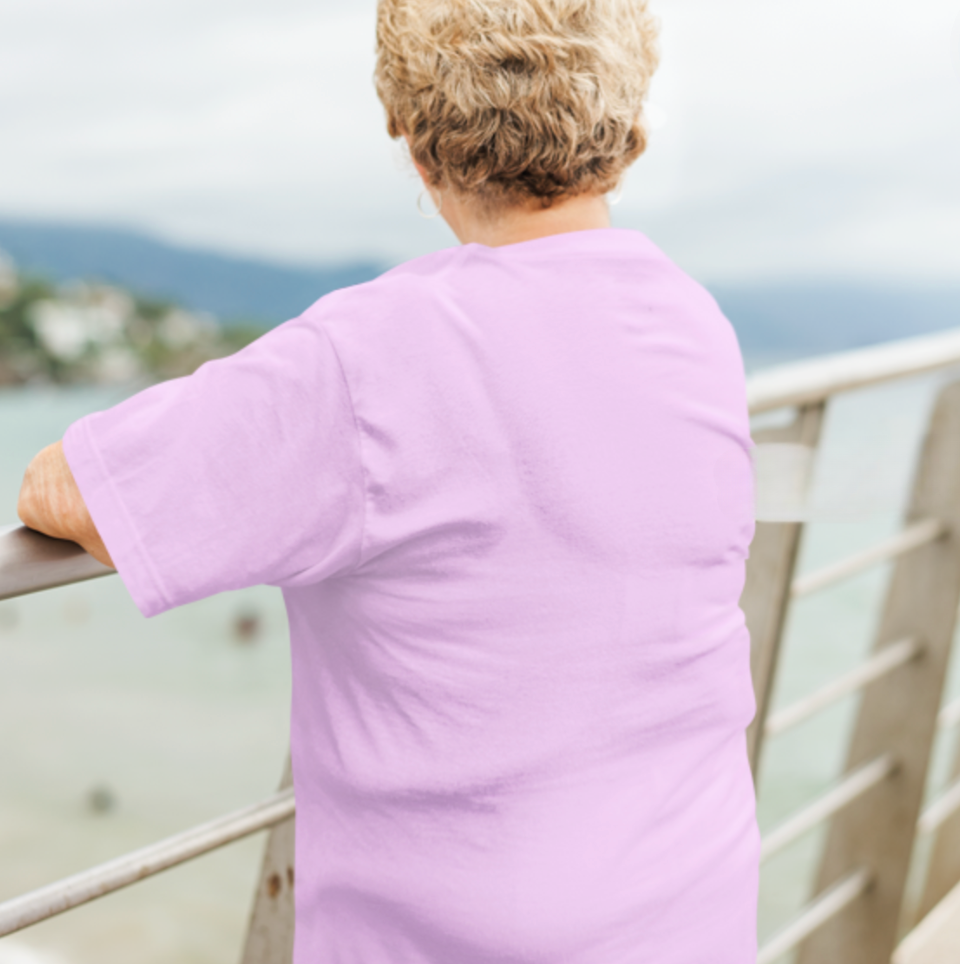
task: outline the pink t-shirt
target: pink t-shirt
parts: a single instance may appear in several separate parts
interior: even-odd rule
[[[331,294],[232,357],[204,365],[192,376],[161,384],[70,426],[64,448],[84,498],[133,599],[146,616],[225,590],[265,583],[282,587],[289,615],[293,656],[292,746],[296,801],[296,964],[754,964],[759,841],[744,730],[754,714],[748,635],[738,603],[753,526],[749,429],[742,362],[734,333],[710,296],[637,231],[602,228],[497,248],[471,244],[414,260],[370,283]]]

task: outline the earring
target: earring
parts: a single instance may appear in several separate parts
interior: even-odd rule
[[[426,213],[423,208],[423,200],[425,194],[430,193],[431,200],[433,200],[432,192],[428,192],[425,188],[418,197],[417,202],[417,208],[420,216],[426,219],[433,219],[440,215],[442,208],[443,196],[441,192],[440,197],[440,203],[436,205],[436,210],[432,213]]]
[[[623,179],[617,185],[614,190],[608,197],[608,202],[611,207],[619,204],[622,199],[623,191]]]

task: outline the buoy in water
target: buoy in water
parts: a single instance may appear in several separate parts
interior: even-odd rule
[[[87,796],[87,804],[89,809],[93,812],[99,814],[104,814],[110,812],[116,808],[117,802],[116,796],[110,788],[104,785],[97,785],[90,790]]]
[[[256,642],[262,631],[262,620],[260,615],[256,610],[248,609],[237,614],[233,623],[233,635],[237,642],[245,644]]]

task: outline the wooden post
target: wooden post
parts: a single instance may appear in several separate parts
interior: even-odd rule
[[[294,882],[294,820],[290,819],[274,827],[269,834],[240,964],[291,964],[293,952],[294,920],[293,886]],[[279,788],[283,789],[292,785],[292,770],[288,759]]]
[[[758,522],[750,550],[745,585],[740,604],[744,612],[751,639],[751,667],[757,710],[747,734],[751,763],[755,779],[758,772],[763,743],[763,729],[767,717],[778,665],[781,641],[790,599],[790,592],[803,529],[803,523]],[[820,438],[824,413],[824,403],[818,403],[799,410],[793,422],[785,427],[759,430],[753,435],[756,444],[785,443],[803,444],[816,449]]]
[[[933,834],[930,859],[922,894],[913,919],[920,921],[960,883],[960,811],[950,816]],[[960,779],[960,746],[959,744],[954,757],[950,783]]]
[[[960,382],[943,390],[932,417],[918,467],[907,523],[935,517],[948,525],[947,535],[898,559],[893,571],[874,650],[911,636],[922,644],[921,656],[868,687],[863,696],[847,758],[847,772],[889,752],[897,767],[892,776],[832,819],[816,887],[819,893],[850,872],[865,867],[873,877],[870,889],[843,913],[805,941],[798,957],[799,964],[889,964],[898,936],[898,926],[949,654],[960,600]]]

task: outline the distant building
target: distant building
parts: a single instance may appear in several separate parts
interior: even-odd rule
[[[217,333],[218,327],[215,317],[207,313],[190,312],[177,308],[168,312],[159,322],[157,333],[162,342],[172,350],[183,350],[206,338],[214,337]]]
[[[43,280],[22,284],[12,260],[0,250],[0,386],[41,380],[62,383],[127,383],[145,379],[161,379],[188,374],[206,361],[220,357],[252,340],[243,333],[238,338],[235,330],[222,328],[214,315],[147,300],[139,300],[120,287],[76,280],[55,289]]]
[[[53,358],[64,364],[73,364],[85,359],[92,364],[98,381],[123,381],[136,376],[141,367],[135,353],[128,344],[127,331],[137,318],[135,301],[124,291],[108,286],[75,283],[63,289],[60,298],[38,300],[30,306],[29,321],[45,351]]]

